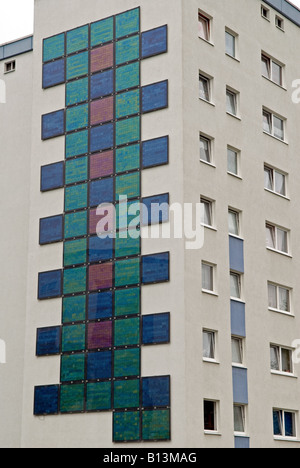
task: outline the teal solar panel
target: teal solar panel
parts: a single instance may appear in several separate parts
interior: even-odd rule
[[[62,33],[46,39],[43,42],[43,61],[46,62],[54,59],[59,58],[65,55],[65,35],[66,34]]]
[[[140,288],[130,288],[132,289],[116,290],[115,293],[115,316],[124,316],[135,315],[140,313]]]
[[[117,233],[116,239],[115,242],[115,255],[117,258],[138,255],[141,253],[140,241],[140,237],[136,238],[130,236],[130,230],[129,232],[125,232]]]
[[[119,196],[125,196],[129,199],[132,198],[136,198],[140,196],[140,174],[139,172],[136,172],[132,173],[119,176],[116,177],[116,194],[117,200]]]
[[[99,382],[97,383],[88,383],[87,386],[86,403],[86,407],[87,411],[99,411],[110,410],[112,406],[111,397],[112,393],[111,386],[111,382]]]
[[[105,43],[112,41],[114,38],[114,19],[115,18],[112,17],[96,22],[91,25],[91,47],[92,47]]]
[[[140,168],[140,144],[132,145],[120,148],[116,150],[116,172],[119,173],[135,170]]]
[[[114,442],[131,442],[140,440],[140,414],[137,410],[136,412],[115,412],[113,416],[113,438]]]
[[[67,32],[67,54],[71,54],[88,48],[89,46],[89,27],[90,26],[86,25]]]
[[[64,295],[74,294],[84,292],[86,291],[86,281],[87,273],[85,267],[80,267],[82,268],[77,268],[64,270],[63,281],[63,291]]]
[[[120,287],[128,285],[134,285],[140,283],[140,259],[138,258],[131,259],[119,261],[115,263],[115,287]]]
[[[65,352],[71,352],[80,351],[84,350],[86,346],[85,341],[85,328],[86,328],[84,324],[77,324],[79,325],[64,326],[62,329],[62,350],[65,354]]]
[[[82,79],[81,79],[67,83],[66,86],[66,105],[67,107],[73,105],[78,104],[82,102],[88,101],[89,97],[89,82],[87,77]]]
[[[63,298],[63,323],[70,323],[75,322],[84,321],[86,317],[86,296],[79,296],[69,297]]]
[[[85,181],[88,179],[88,160],[87,156],[82,158],[75,159],[67,161],[66,160],[65,171],[65,181],[66,185],[72,184]]]
[[[134,348],[132,349],[116,350],[114,353],[114,374],[115,378],[128,377],[140,376],[140,348]]]
[[[65,211],[71,211],[81,209],[87,207],[88,188],[88,184],[80,184],[80,185],[68,187],[65,190]]]
[[[64,243],[64,267],[69,266],[78,265],[86,263],[87,259],[87,239],[80,239],[78,240],[70,241]]]
[[[64,232],[65,238],[68,239],[83,236],[87,234],[87,211],[83,211],[81,212],[71,213],[65,215]]]
[[[136,9],[125,12],[116,16],[116,38],[119,38],[139,32],[140,26],[140,9],[136,7]]]
[[[131,318],[122,320],[116,320],[114,326],[114,345],[117,347],[129,346],[138,345],[140,342],[140,318]]]
[[[117,92],[128,89],[136,87],[140,85],[140,62],[135,62],[130,64],[120,67],[116,69],[116,90]]]
[[[66,136],[66,159],[70,158],[88,153],[88,130],[84,130],[84,131],[77,132]]]
[[[140,380],[131,380],[129,381],[120,381],[114,382],[114,409],[119,409],[138,408],[140,405],[140,390],[139,392],[140,384]]]
[[[75,355],[61,356],[61,382],[70,382],[84,380],[85,358],[84,354],[77,354]]]
[[[116,122],[116,145],[121,146],[135,142],[140,141],[140,117],[135,117],[124,120]]]
[[[116,43],[116,64],[119,65],[124,64],[128,62],[134,61],[139,59],[140,53],[140,39],[139,35],[137,35],[132,37],[124,39]]]
[[[88,74],[89,68],[89,54],[87,51],[71,56],[70,55],[67,59],[67,80],[71,80]]]
[[[123,93],[116,96],[116,118],[121,118],[137,114],[140,112],[140,89],[134,90]]]
[[[67,109],[66,114],[66,131],[69,132],[87,127],[89,122],[89,105],[87,104],[83,104],[78,106],[72,107]]]
[[[62,385],[60,389],[60,409],[61,413],[73,413],[80,412],[84,410],[85,388],[84,384],[78,384],[74,385]]]

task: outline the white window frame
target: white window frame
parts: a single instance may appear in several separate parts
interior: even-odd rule
[[[297,417],[298,413],[296,411],[292,410],[286,410],[277,408],[273,408],[273,419],[274,417],[274,412],[278,412],[282,414],[280,414],[281,424],[281,430],[282,434],[278,435],[274,434],[274,426],[273,429],[273,435],[275,440],[289,440],[294,441],[292,440],[297,440]],[[295,434],[294,436],[288,436],[286,435],[285,424],[285,413],[289,413],[293,415],[293,422]]]
[[[261,59],[262,62],[264,58],[268,63],[267,64],[268,72],[268,76],[264,75],[262,71],[262,76],[273,83],[283,88],[284,86],[284,65],[282,64],[278,61],[274,59],[270,56],[264,52],[262,52]],[[273,79],[273,64],[277,65],[280,69],[280,83],[279,83]]]
[[[215,400],[207,399],[205,398],[203,401],[203,416],[204,433],[208,435],[212,434],[218,434],[219,432],[219,402]],[[205,429],[205,417],[204,406],[206,402],[209,403],[213,403],[214,405],[214,430]]]
[[[245,367],[245,339],[241,337],[232,335],[231,340],[231,345],[232,345],[234,340],[239,342],[239,346],[241,357],[241,363],[237,362],[234,362],[233,357],[233,351],[232,354],[232,365],[235,367]],[[232,352],[233,350],[233,345],[232,347]]]
[[[227,56],[236,60],[238,60],[238,34],[226,27],[225,30],[225,53]],[[233,55],[227,51],[226,44],[226,42],[227,34],[234,38],[234,43],[234,55]]]
[[[292,309],[292,291],[289,287],[279,285],[271,282],[268,282],[268,304],[270,304],[270,300],[269,289],[270,286],[274,288],[276,288],[276,307],[275,308],[269,305],[268,306],[269,311],[278,312],[286,315],[293,316]],[[290,310],[283,310],[279,308],[280,304],[280,297],[279,290],[281,289],[288,293],[288,309]]]
[[[290,234],[289,236],[290,232],[287,228],[280,227],[272,223],[266,222],[266,246],[267,250],[271,250],[271,251],[285,255],[290,256],[290,238],[289,240]],[[281,250],[279,249],[278,236],[278,231],[280,231],[286,235],[287,251]],[[273,235],[272,235],[274,242],[274,247],[268,245],[267,230],[271,231],[272,229]]]
[[[293,350],[290,348],[278,345],[271,343],[270,346],[270,364],[271,372],[272,374],[276,374],[288,376],[294,376],[295,368],[294,370],[293,355]],[[283,367],[283,356],[282,356],[284,351],[288,351],[290,354],[290,362],[291,372],[284,371],[282,365]],[[271,349],[276,349],[278,360],[278,365],[279,369],[272,369],[271,353]]]
[[[284,198],[288,198],[288,174],[275,168],[268,165],[269,164],[264,164],[264,174],[268,171],[271,173],[272,177],[272,188],[266,187],[265,180],[264,178],[264,186],[265,190],[279,196]],[[277,174],[284,177],[285,185],[285,193],[284,195],[279,192],[276,191],[276,178]]]
[[[214,207],[215,201],[203,196],[201,196],[200,201],[200,203],[205,204],[209,206],[209,212],[211,224],[208,224],[204,222],[201,223],[204,227],[212,229],[216,229],[214,227]]]
[[[227,173],[232,176],[239,178],[241,178],[240,172],[241,174],[241,170],[240,165],[241,167],[240,159],[241,155],[241,151],[229,145],[227,147]],[[230,151],[236,155],[237,173],[233,172],[229,170],[229,151]]]
[[[199,98],[200,100],[210,104],[212,104],[212,78],[205,74],[201,71],[199,71]],[[205,80],[207,83],[207,87],[208,99],[205,98],[200,95],[200,82],[201,80]]]
[[[16,60],[12,60],[8,62],[5,62],[4,65],[4,74],[7,74],[12,73],[16,71]],[[11,67],[9,70],[8,67],[11,66]]]
[[[235,237],[241,238],[241,212],[232,208],[229,207],[228,212],[228,230],[229,228],[229,217],[230,213],[234,214],[236,219],[237,227],[237,234],[229,232],[229,235]]]
[[[240,93],[237,91],[227,86],[226,89],[226,113],[229,115],[238,119],[240,119],[239,114],[239,97]],[[232,111],[228,110],[228,96],[229,94],[234,97],[234,102],[235,112],[230,112]]]
[[[247,432],[246,417],[246,406],[244,405],[238,404],[234,404],[232,409],[239,408],[241,409],[241,414],[243,422],[244,430],[243,432],[236,431],[235,428],[235,417],[234,420],[234,432],[235,436],[245,436]]]
[[[239,273],[232,270],[230,272],[230,296],[232,300],[234,300],[242,302],[243,292],[243,275],[240,273]],[[231,293],[231,276],[234,276],[238,278],[238,283],[239,293],[240,297],[232,296]]]
[[[271,136],[277,140],[282,142],[286,142],[286,119],[285,119],[277,114],[272,112],[267,109],[263,108],[263,113],[262,111],[263,119],[263,133],[267,135]],[[283,138],[281,138],[275,134],[275,127],[274,122],[275,118],[279,120],[283,123]],[[265,129],[264,126],[264,117],[268,117],[270,120],[269,119],[270,127],[270,132]]]
[[[207,135],[206,135],[201,132],[199,134],[199,159],[201,163],[206,164],[210,166],[215,167],[214,163],[213,154],[214,154],[213,149],[213,142],[214,142],[213,138],[212,138]],[[208,143],[208,149],[209,157],[209,161],[205,161],[207,160],[201,158],[201,141],[202,139]]]
[[[198,37],[202,40],[210,44],[212,44],[212,17],[206,13],[199,9],[198,12]],[[200,33],[200,27],[201,21],[200,19],[204,20],[206,24],[206,34],[204,34],[204,38]]]
[[[216,290],[216,265],[213,264],[202,260],[201,265],[202,284],[202,292],[204,293],[213,295],[217,295]],[[203,281],[204,277],[203,276],[203,268],[204,266],[208,267],[211,269],[211,273],[212,289],[207,289],[203,287],[204,286]]]
[[[204,362],[213,363],[217,363],[217,332],[213,330],[205,329],[203,329],[202,335],[203,343],[202,341],[203,347],[203,360]],[[214,357],[208,357],[204,356],[204,334],[210,334],[213,338],[213,353]]]

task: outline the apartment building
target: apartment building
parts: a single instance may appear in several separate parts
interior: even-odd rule
[[[196,448],[300,448],[300,391],[297,349],[300,332],[298,277],[300,273],[300,249],[296,238],[300,225],[297,214],[300,165],[298,157],[300,119],[297,89],[300,72],[295,45],[299,39],[300,11],[285,0],[188,0],[114,0],[108,3],[101,0],[35,0],[34,36],[0,46],[0,84],[1,212],[3,223],[1,250],[1,275],[2,295],[0,338],[5,346],[5,364],[0,364],[0,417],[6,424],[0,430],[1,447]],[[203,205],[204,246],[196,250],[186,249],[186,238],[147,236],[154,225],[172,225],[172,213],[165,209],[157,215],[135,211],[141,204],[149,208],[154,204]],[[98,235],[100,222],[110,225],[112,207],[120,216],[109,237]],[[140,235],[135,238],[129,235],[134,226]],[[106,203],[107,210],[96,209]]]

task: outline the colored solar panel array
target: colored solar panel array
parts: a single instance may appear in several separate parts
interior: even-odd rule
[[[38,300],[62,298],[62,325],[37,330],[36,356],[61,355],[60,385],[35,387],[34,415],[41,415],[104,411],[113,411],[113,441],[120,442],[163,440],[170,440],[170,377],[141,377],[141,346],[170,343],[170,313],[143,316],[141,308],[141,286],[169,281],[169,252],[141,256],[141,239],[124,236],[131,222],[136,219],[136,227],[168,221],[169,194],[141,198],[141,170],[168,164],[169,158],[169,137],[161,137],[145,142],[141,141],[142,114],[168,108],[168,81],[141,87],[140,60],[167,52],[167,26],[140,33],[140,9],[137,8],[43,40],[43,89],[65,84],[66,91],[65,108],[42,116],[42,139],[65,137],[65,156],[64,161],[41,167],[41,192],[64,188],[64,214],[40,219],[40,244],[45,245],[56,242],[64,242],[63,269],[39,273]],[[112,237],[98,237],[100,225],[113,220],[109,207],[104,217],[96,208],[103,203],[112,203],[116,208],[117,220]],[[161,210],[151,213],[152,204],[161,205]],[[126,196],[129,203],[120,203],[121,196]],[[148,210],[144,213],[140,208],[141,202]]]

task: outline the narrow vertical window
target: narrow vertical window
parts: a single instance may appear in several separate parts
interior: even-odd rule
[[[212,164],[211,144],[211,140],[205,137],[200,134],[200,161]]]
[[[230,275],[230,294],[232,298],[237,299],[241,299],[241,275],[237,274],[238,273],[231,272]]]
[[[217,430],[217,425],[216,402],[212,401],[205,400],[204,403],[204,427],[205,431],[216,432]]]
[[[210,94],[210,79],[200,74],[199,75],[199,95],[200,99],[210,102],[211,101]]]
[[[203,291],[213,292],[214,290],[214,266],[211,265],[203,262],[202,265],[202,287]]]
[[[232,360],[233,364],[237,364],[242,365],[243,363],[243,339],[241,338],[236,337],[232,337]]]
[[[231,33],[227,31],[225,31],[225,46],[226,54],[234,58],[236,58],[236,36]]]
[[[245,407],[240,405],[234,405],[234,432],[237,433],[241,434],[245,434]]]
[[[228,173],[235,175],[239,175],[239,156],[238,152],[228,147],[227,150],[228,171]]]
[[[202,224],[206,226],[211,227],[213,226],[213,202],[209,200],[205,199],[201,197],[201,202],[203,205],[204,211],[203,215]]]
[[[234,92],[228,89],[226,91],[226,107],[227,113],[231,114],[232,115],[237,116],[237,94]]]
[[[210,41],[210,35],[211,37],[210,31],[211,27],[210,26],[210,19],[204,15],[199,12],[198,17],[198,33],[199,37],[207,41]]]
[[[206,359],[211,360],[215,360],[215,344],[216,346],[215,339],[215,332],[208,331],[204,330],[203,333],[203,358]]]
[[[240,224],[239,221],[240,215],[237,211],[231,210],[229,210],[228,214],[229,230],[229,234],[239,236],[240,232],[240,227],[239,229]]]

